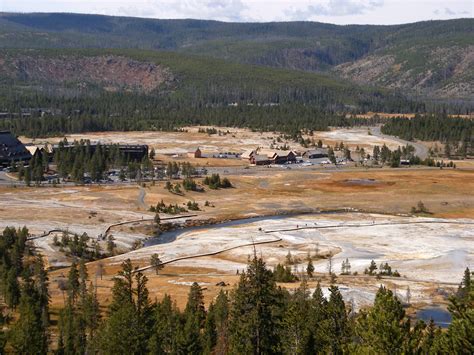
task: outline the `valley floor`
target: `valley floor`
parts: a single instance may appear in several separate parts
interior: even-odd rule
[[[448,293],[459,283],[464,267],[473,265],[474,173],[469,164],[460,169],[412,168],[319,168],[315,169],[245,168],[240,160],[234,160],[235,167],[222,168],[226,159],[195,159],[201,164],[220,162],[214,169],[229,178],[234,188],[193,192],[177,195],[166,191],[164,182],[148,183],[143,188],[135,184],[46,187],[0,186],[0,226],[27,226],[34,237],[55,229],[81,234],[85,232],[94,239],[108,231],[116,239],[118,256],[104,259],[105,273],[101,278],[95,274],[99,261],[89,263],[91,280],[97,279],[99,296],[104,303],[108,302],[113,278],[125,258],[131,258],[135,265],[145,268],[150,281],[150,294],[159,298],[166,293],[176,298],[179,306],[184,305],[191,282],[198,281],[205,289],[204,294],[208,303],[223,286],[215,286],[221,281],[228,290],[238,279],[236,272],[244,269],[253,244],[271,267],[284,262],[288,252],[299,259],[293,267],[297,273],[304,273],[308,252],[313,255],[316,271],[315,278],[309,281],[309,287],[315,287],[317,280],[328,286],[328,255],[333,254],[333,271],[339,274],[342,260],[349,259],[352,271],[358,275],[338,276],[337,281],[347,300],[354,300],[356,307],[363,307],[371,302],[375,292],[382,283],[397,290],[402,300],[409,286],[413,302],[418,308],[431,303],[444,304]],[[259,217],[248,221],[167,232],[154,240],[153,214],[147,208],[160,202],[183,206],[189,201],[196,201],[201,209],[194,216],[175,220],[179,224],[205,224]],[[62,306],[63,298],[57,283],[68,274],[66,267],[71,260],[53,244],[53,237],[63,234],[59,232],[32,241],[47,258],[48,265],[57,269],[50,274],[53,305]],[[183,140],[189,139],[185,146],[197,143],[190,138],[214,139],[220,151],[235,150],[241,140],[243,147],[253,147],[258,133],[245,132],[234,137],[210,137],[196,133],[181,133]],[[378,278],[362,274],[372,259],[378,264],[387,262],[401,273],[402,278]],[[158,276],[148,268],[150,256],[157,252],[164,261],[185,257],[189,258],[168,263]],[[409,217],[410,211],[421,200],[430,213],[420,217]],[[164,134],[170,150],[176,150],[181,144]],[[334,140],[352,139],[354,132],[344,130]],[[137,240],[152,246],[130,251]],[[347,212],[327,214],[318,212],[342,209]],[[297,283],[281,285],[291,289],[297,287]],[[265,133],[267,145],[273,134]],[[122,225],[110,226],[121,222],[131,222]],[[161,214],[162,219],[174,216]],[[105,241],[100,240],[101,245],[105,250]],[[216,255],[193,257],[212,253]],[[207,200],[211,206],[204,207]]]

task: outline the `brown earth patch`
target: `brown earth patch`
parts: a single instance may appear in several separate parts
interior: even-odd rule
[[[153,63],[134,60],[120,56],[85,56],[81,57],[67,56],[62,56],[54,58],[48,57],[35,57],[23,55],[12,60],[6,60],[0,63],[0,73],[11,78],[51,84],[63,84],[72,83],[80,90],[97,85],[108,91],[115,91],[122,90],[143,92],[147,93],[156,89],[163,85],[171,82],[175,79],[169,69]]]

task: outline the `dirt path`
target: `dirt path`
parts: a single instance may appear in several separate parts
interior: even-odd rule
[[[27,238],[27,240],[33,240],[43,238],[48,236],[54,233],[65,233],[70,235],[74,235],[75,233],[66,230],[60,229],[52,229],[45,233],[37,236],[32,236]]]
[[[115,227],[128,224],[151,221],[154,221],[154,218],[144,218],[140,219],[132,220],[121,222],[115,223],[108,226],[104,233],[105,236],[109,233],[112,228]],[[188,215],[183,215],[172,217],[165,217],[159,219],[162,221],[174,220],[178,219],[189,218],[199,216],[196,214],[190,214]]]
[[[103,234],[105,237],[110,232],[112,228],[123,225],[142,222],[147,222],[154,221],[154,218],[141,218],[143,219],[138,219],[125,221],[112,224],[107,227]],[[33,240],[47,237],[54,233],[67,233],[71,235],[76,234],[64,229],[57,229],[57,228],[48,231],[42,234],[35,236],[31,236],[26,240]],[[178,219],[189,218],[199,216],[196,214],[190,214],[188,215],[183,215],[172,217],[165,217],[161,218],[161,221],[175,220]]]
[[[374,276],[364,275],[344,275],[341,278],[342,281],[349,279],[363,281],[368,277],[374,278],[377,282],[385,280],[386,281],[402,281],[409,282],[417,284],[420,283],[424,283],[433,286],[439,285],[448,286],[459,286],[459,282],[453,282],[439,281],[427,280],[415,278],[410,278],[403,276],[399,277],[387,276],[383,276],[378,279]],[[341,276],[343,275],[338,275]]]
[[[274,237],[276,239],[257,242],[247,243],[240,245],[227,248],[217,251],[199,254],[185,256],[179,257],[169,260],[162,262],[162,265],[164,265],[183,260],[198,258],[202,257],[213,256],[229,251],[249,246],[253,246],[278,242],[283,239],[279,237]],[[143,267],[136,270],[139,271],[143,271],[154,267],[150,265]]]
[[[139,207],[144,209],[147,210],[148,210],[148,206],[146,204],[144,200],[146,195],[146,190],[142,187],[140,187],[139,193],[137,199],[137,203]]]
[[[474,222],[469,222],[465,221],[461,222],[455,221],[415,221],[411,222],[410,221],[406,222],[386,222],[382,223],[362,224],[340,224],[336,225],[316,226],[304,226],[293,228],[273,230],[265,230],[264,233],[269,233],[284,232],[300,230],[311,229],[320,229],[343,228],[351,228],[366,227],[389,226],[402,225],[425,224],[443,224],[474,225]]]

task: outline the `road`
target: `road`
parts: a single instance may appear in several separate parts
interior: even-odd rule
[[[10,186],[14,184],[22,184],[22,182],[18,182],[17,180],[11,179],[11,178],[7,176],[6,172],[0,170],[0,185],[4,185]]]
[[[148,210],[148,206],[145,203],[144,198],[145,200],[146,190],[142,187],[140,187],[139,194],[137,198],[137,203],[139,207],[143,209]]]
[[[428,156],[428,148],[422,144],[414,142],[404,140],[397,137],[388,135],[384,135],[381,131],[381,127],[379,126],[375,126],[377,127],[370,127],[370,131],[372,135],[382,138],[393,140],[399,142],[401,146],[405,146],[408,144],[414,147],[415,149],[415,154],[423,160],[427,158]]]

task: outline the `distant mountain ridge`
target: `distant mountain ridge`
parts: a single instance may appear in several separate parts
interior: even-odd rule
[[[433,21],[391,26],[352,25],[342,26],[311,22],[230,23],[212,21],[190,20],[162,20],[92,15],[66,14],[16,14],[2,13],[0,17],[0,48],[120,48],[168,51],[218,58],[233,62],[305,71],[323,72],[359,83],[401,90],[406,93],[432,99],[472,101],[474,96],[474,19],[462,19],[442,21]]]

